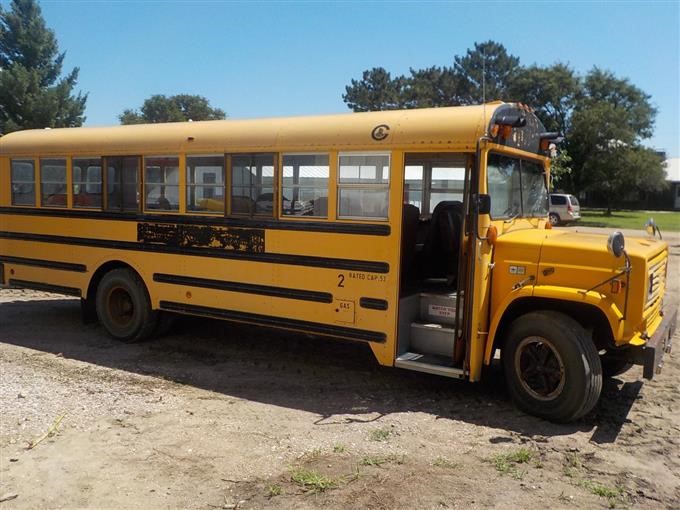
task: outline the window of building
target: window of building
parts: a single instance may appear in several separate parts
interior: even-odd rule
[[[11,160],[12,205],[26,205],[35,206],[35,164],[33,160],[25,159],[27,160]]]
[[[140,174],[139,170],[140,166],[140,157],[136,156],[105,157],[107,171],[106,190],[107,195],[106,206],[106,210],[119,211],[139,211],[140,203]]]
[[[225,207],[224,190],[224,154],[218,155],[192,155],[186,157],[187,177],[187,211],[206,213],[215,213],[224,214]]]
[[[280,207],[283,216],[305,216],[328,217],[329,154],[285,154],[282,159],[283,163],[282,170],[282,193]]]
[[[274,208],[274,154],[235,154],[230,157],[231,189],[231,214],[244,215],[254,215],[273,216]]]
[[[73,206],[85,208],[101,208],[102,204],[102,163],[101,158],[73,158],[72,163],[73,185]]]
[[[390,154],[365,153],[347,153],[339,155],[338,192],[338,218],[364,218],[387,219],[389,198]]]
[[[145,210],[179,211],[179,156],[151,156],[144,158],[144,172]]]
[[[42,206],[51,207],[66,207],[67,203],[67,194],[66,159],[62,158],[40,159],[41,202]]]

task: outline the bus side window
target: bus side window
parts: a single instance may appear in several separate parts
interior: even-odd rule
[[[101,158],[73,158],[72,163],[73,207],[84,208],[101,208],[102,202],[102,165]]]
[[[145,201],[144,206],[145,210],[179,211],[179,156],[152,156],[143,158],[145,162],[144,173]]]
[[[125,211],[134,212],[139,211],[140,199],[140,156],[118,156],[116,157],[106,157],[107,177],[106,185],[107,193],[106,209],[116,211]]]
[[[12,205],[35,206],[35,164],[33,160],[28,159],[26,160],[11,160],[11,180],[12,196],[11,201]]]
[[[255,215],[264,216],[273,216],[274,208],[274,168],[275,155],[270,153],[236,154],[230,156],[231,196],[231,214],[251,216]]]
[[[40,159],[41,195],[41,205],[48,207],[66,207],[67,201],[66,159],[61,158]]]
[[[338,218],[346,218],[387,219],[389,193],[390,155],[373,153],[345,153],[339,155],[338,196]]]
[[[223,154],[217,155],[187,155],[186,160],[187,206],[187,211],[204,213],[223,214],[225,209],[224,181],[224,162],[225,158]]]
[[[280,207],[282,216],[312,216],[326,218],[328,215],[329,154],[284,154],[282,160],[282,190],[280,198]]]

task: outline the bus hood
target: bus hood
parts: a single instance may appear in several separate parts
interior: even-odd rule
[[[540,265],[554,263],[558,265],[581,267],[591,269],[620,268],[625,262],[623,257],[617,258],[608,251],[607,246],[608,235],[558,230],[548,230],[542,245],[540,257]],[[643,262],[654,257],[667,248],[667,243],[654,238],[625,237],[625,250],[635,267],[637,261]]]
[[[619,272],[625,265],[625,257],[618,258],[607,251],[607,235],[552,229],[521,229],[506,233],[498,237],[496,244],[496,264],[504,272],[512,271],[511,265],[515,264],[519,265],[526,264],[527,268],[526,274],[535,276],[533,285],[546,285],[582,289],[590,289]],[[639,284],[644,288],[643,280],[648,262],[668,248],[665,242],[650,238],[628,237],[624,240],[626,252],[630,258],[633,270],[631,275],[634,280],[640,279]]]

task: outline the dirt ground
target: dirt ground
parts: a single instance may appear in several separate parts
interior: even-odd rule
[[[188,317],[180,320],[171,335],[145,344],[124,345],[109,339],[98,325],[81,323],[79,301],[52,294],[14,289],[0,290],[0,496],[0,509],[75,508],[177,509],[327,508],[680,508],[680,336],[674,335],[675,352],[667,357],[663,373],[650,382],[642,382],[640,366],[605,383],[602,398],[593,412],[575,424],[557,425],[520,413],[510,402],[498,370],[491,370],[485,382],[478,385],[377,366],[367,346]],[[680,293],[680,235],[669,238],[672,246],[670,299],[677,303]]]

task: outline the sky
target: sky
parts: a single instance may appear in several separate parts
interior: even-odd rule
[[[349,112],[341,97],[346,85],[368,68],[382,66],[394,74],[408,73],[409,68],[452,65],[454,55],[462,55],[476,43],[492,39],[501,43],[525,65],[567,63],[581,75],[595,66],[612,71],[617,77],[626,78],[649,94],[658,111],[654,136],[646,145],[667,151],[668,157],[680,157],[680,1],[442,2],[375,2],[343,1],[333,2],[69,1],[41,0],[46,24],[56,32],[61,51],[66,51],[65,70],[80,67],[79,89],[88,93],[86,126],[118,124],[118,115],[127,108],[138,108],[151,94],[198,94],[207,97],[212,105],[224,109],[230,118],[244,118]],[[0,0],[5,9],[10,0]]]

